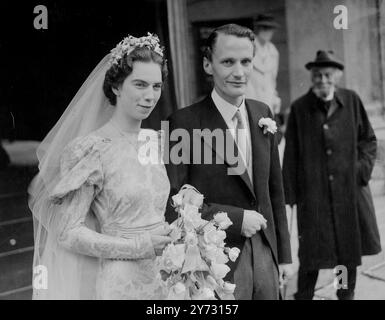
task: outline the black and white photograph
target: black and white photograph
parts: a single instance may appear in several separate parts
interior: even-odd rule
[[[0,4],[0,269],[0,300],[145,300],[148,307],[141,310],[144,316],[163,315],[182,318],[189,313],[240,317],[243,300],[385,300],[385,64],[385,0],[145,0],[105,2],[51,0],[18,2],[6,0]]]

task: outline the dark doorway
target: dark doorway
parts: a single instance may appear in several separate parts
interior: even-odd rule
[[[47,1],[40,3],[33,1],[26,2],[6,1],[0,4],[2,15],[0,22],[1,33],[0,42],[0,67],[1,73],[0,92],[1,138],[29,140],[42,140],[58,119],[77,91],[98,62],[124,37],[130,34],[137,36],[145,35],[149,31],[157,34],[168,49],[167,9],[165,0],[142,0],[140,1],[103,2],[73,1]],[[144,126],[157,128],[160,120],[165,119],[175,105],[169,86],[165,86],[160,103]],[[48,10],[48,30],[35,29],[32,22],[37,15],[32,12],[37,4],[44,4]]]

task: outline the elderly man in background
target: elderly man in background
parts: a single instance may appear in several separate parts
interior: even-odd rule
[[[372,198],[368,184],[375,161],[377,144],[375,135],[360,97],[353,91],[335,86],[341,77],[344,65],[333,56],[333,51],[320,51],[316,55],[316,59],[305,66],[311,72],[312,88],[292,104],[286,134],[286,146],[284,155],[283,168],[286,202],[292,206],[296,204],[298,217],[299,257],[298,289],[295,299],[312,299],[319,269],[330,269],[338,265],[346,267],[347,273],[347,285],[337,290],[337,297],[342,300],[353,299],[356,280],[356,269],[361,263],[361,256],[375,254],[381,251],[379,235]]]

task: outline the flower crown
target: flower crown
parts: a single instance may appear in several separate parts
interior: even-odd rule
[[[110,61],[109,61],[111,65],[115,65],[119,63],[119,62],[126,53],[127,55],[137,48],[146,47],[163,57],[163,49],[160,45],[159,37],[155,34],[152,34],[148,32],[147,36],[145,36],[138,38],[134,37],[130,35],[122,40],[115,48],[111,50],[111,57]]]

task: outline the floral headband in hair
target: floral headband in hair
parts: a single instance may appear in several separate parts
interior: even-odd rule
[[[111,65],[115,65],[119,63],[123,56],[130,53],[136,48],[146,47],[163,57],[163,50],[160,44],[159,37],[155,34],[147,33],[149,35],[138,38],[134,37],[130,35],[122,40],[115,48],[111,50],[111,57],[110,61],[109,61]]]

